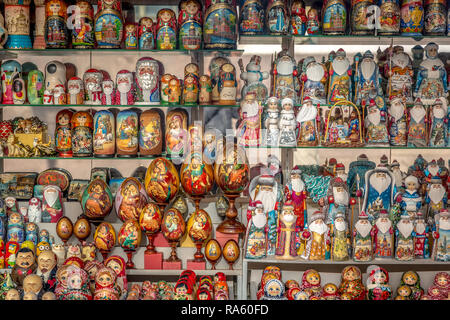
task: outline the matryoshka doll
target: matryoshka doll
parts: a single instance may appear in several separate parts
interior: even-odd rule
[[[45,0],[34,0],[35,8],[35,29],[33,45],[33,49],[44,49],[46,48],[45,37]]]
[[[169,105],[178,105],[180,104],[181,92],[181,86],[180,81],[178,78],[174,77],[169,81],[168,88],[168,101]]]
[[[156,49],[161,50],[172,50],[176,49],[177,23],[175,14],[173,10],[165,8],[158,11],[157,16],[157,21],[155,29],[156,35]]]
[[[284,0],[269,0],[269,2],[266,11],[266,25],[270,34],[279,35],[284,34],[288,31],[288,27],[289,23],[288,16],[286,1]]]
[[[43,188],[42,195],[43,195],[42,202],[42,222],[49,223],[55,223],[62,217],[64,213],[64,209],[62,197],[62,193],[61,189],[57,186],[53,185],[48,185]]]
[[[196,0],[181,0],[179,7],[180,9],[178,18],[179,36],[179,48],[189,50],[197,50],[201,48],[202,38],[202,9],[200,1]]]
[[[240,6],[239,19],[239,33],[242,35],[251,35],[260,34],[264,32],[265,18],[265,11],[263,5],[263,1],[259,0],[241,0]]]
[[[55,142],[56,149],[60,157],[72,157],[72,129],[71,120],[74,112],[69,109],[65,109],[58,112],[56,116]]]
[[[69,33],[67,27],[67,3],[63,0],[46,0],[46,10],[45,33],[46,48],[66,48],[69,43]]]
[[[119,48],[121,44],[123,36],[123,22],[121,6],[121,0],[98,0],[97,13],[95,16],[95,36],[98,48]]]
[[[213,58],[210,63],[209,68],[212,86],[212,103],[214,104],[218,104],[219,100],[219,94],[218,87],[220,70],[223,64],[227,63],[231,63],[229,59],[226,57],[222,56],[218,56]]]
[[[188,105],[196,105],[198,101],[199,81],[198,83],[199,77],[199,68],[197,64],[193,63],[190,63],[185,66],[184,72],[183,95],[183,104]]]
[[[425,0],[424,3],[425,14],[424,17],[424,35],[445,35],[446,30],[447,16],[446,4],[446,0]]]
[[[188,119],[188,115],[186,111],[182,109],[176,109],[168,112],[166,116],[166,127],[165,138],[166,148],[165,148],[167,156],[181,156],[187,151],[188,135],[187,129]]]
[[[9,60],[2,63],[1,68],[1,77],[2,99],[2,104],[14,104],[14,97],[13,93],[14,89],[13,86],[14,84],[14,80],[22,78],[22,67],[20,63],[14,60]]]
[[[155,44],[154,39],[154,27],[153,20],[148,17],[144,17],[139,20],[139,28],[138,32],[139,40],[139,49],[142,50],[150,50],[154,49]]]
[[[134,23],[129,23],[125,25],[124,46],[125,49],[134,50],[138,49],[138,26]]]
[[[208,105],[212,103],[212,83],[210,77],[207,75],[201,75],[199,79],[199,104],[202,105]]]
[[[27,80],[27,94],[28,102],[33,105],[36,105],[43,104],[44,82],[44,76],[42,72],[38,70],[33,70],[28,73]]]
[[[137,156],[139,144],[138,143],[138,135],[139,117],[136,111],[130,109],[126,110],[123,110],[118,113],[116,119],[116,137],[117,155],[120,157],[135,157]]]
[[[424,15],[423,0],[402,0],[401,11],[401,15],[400,30],[402,35],[411,36],[421,36],[422,34],[424,23]]]
[[[133,177],[129,177],[124,180],[117,191],[115,199],[115,206],[117,215],[121,221],[125,221],[129,219],[138,220],[143,209],[148,202],[147,195],[142,184],[138,179]]]
[[[100,262],[96,260],[92,260],[94,261],[88,261],[84,266],[84,270],[88,273],[89,279],[89,286],[91,293],[95,293],[95,278],[98,271],[100,269],[104,267],[104,265]]]
[[[67,103],[71,105],[79,105],[84,104],[84,88],[83,81],[78,77],[72,77],[67,83],[68,88],[67,99]]]
[[[16,104],[24,104],[26,100],[26,88],[25,81],[21,78],[13,80],[13,103]]]
[[[13,241],[14,241],[20,244],[25,241],[25,232],[24,227],[23,216],[19,213],[14,212],[9,215],[8,219],[7,232],[6,242]]]
[[[117,255],[113,255],[106,259],[104,263],[105,266],[111,269],[116,273],[117,277],[115,282],[116,286],[120,291],[120,299],[124,299],[126,297],[127,293],[128,283],[126,273],[126,269],[125,260],[121,257]]]
[[[104,267],[99,269],[96,275],[95,280],[95,290],[93,300],[119,300],[120,294],[117,289],[116,284],[116,280],[117,276],[114,270],[108,267]]]
[[[161,91],[160,96],[161,94],[161,104],[164,105],[168,105],[169,103],[169,84],[170,80],[174,78],[174,76],[170,74],[164,74],[161,78],[161,85],[160,89]]]
[[[94,10],[92,6],[88,1],[82,0],[78,0],[75,5],[77,11],[79,9],[79,16],[76,16],[73,24],[72,35],[72,44],[73,48],[82,49],[93,48],[95,44],[94,25]]]
[[[379,23],[380,21],[380,29],[378,30],[378,34],[383,35],[397,35],[400,31],[400,11],[399,0],[379,0],[380,14]]]
[[[144,111],[140,116],[139,131],[139,152],[141,156],[150,155],[158,155],[162,153],[162,149],[164,144],[164,136],[165,130],[164,113],[159,108],[154,108],[149,110]]]
[[[346,29],[347,25],[347,11],[344,0],[326,0],[323,2],[322,15],[322,30],[323,34],[336,35],[340,35],[345,34]]]
[[[357,35],[369,35],[374,33],[375,25],[374,23],[370,23],[370,18],[369,13],[370,15],[369,7],[374,4],[374,0],[351,0],[351,13],[350,22],[351,26],[352,34]]]
[[[203,30],[204,46],[207,49],[236,49],[237,31],[236,29],[237,17],[235,5],[236,5],[234,0],[206,0],[205,6],[206,8]]]
[[[93,140],[93,152],[95,157],[103,158],[104,157],[114,157],[115,153],[115,121],[114,114],[108,110],[101,110],[96,112],[93,119],[94,123]]]
[[[30,4],[31,0],[4,0],[5,6],[5,24],[8,31],[8,36],[7,41],[5,47],[11,49],[31,49],[32,47],[30,35]]]
[[[297,35],[305,35],[307,22],[306,10],[305,9],[305,4],[303,0],[294,0],[292,3],[291,7],[290,18],[289,30],[290,34]]]
[[[221,66],[219,74],[218,90],[219,92],[219,105],[236,105],[237,86],[236,75],[236,71],[234,65],[230,63],[226,63]]]
[[[318,9],[314,7],[311,7],[308,11],[307,16],[307,20],[306,29],[307,35],[315,35],[320,33],[321,31],[320,17]]]
[[[93,146],[93,139],[92,135],[93,131],[93,120],[92,116],[89,112],[83,111],[79,111],[73,114],[71,121],[72,127],[72,148],[73,156],[78,157],[88,157],[92,156]]]

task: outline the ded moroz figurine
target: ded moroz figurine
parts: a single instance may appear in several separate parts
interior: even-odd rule
[[[83,74],[83,79],[85,91],[85,104],[94,105],[101,105],[101,99],[102,89],[101,85],[103,81],[103,73],[96,69],[89,69]]]
[[[370,99],[369,105],[367,111],[368,113],[365,120],[366,134],[366,141],[368,145],[377,145],[388,146],[389,142],[389,135],[387,126],[386,121],[386,116],[385,111],[379,108],[376,104],[375,99]]]
[[[304,59],[302,66],[301,85],[302,89],[301,100],[303,103],[308,97],[315,104],[326,104],[326,87],[327,73],[325,65],[316,61],[314,57],[309,56]]]
[[[351,244],[349,228],[347,221],[347,218],[344,212],[340,211],[336,215],[332,225],[330,226],[332,239],[331,240],[331,259],[335,261],[344,261],[348,260],[351,254]]]
[[[396,226],[395,231],[395,259],[402,261],[410,261],[414,259],[414,239],[413,234],[414,228],[413,221],[408,213],[404,212],[400,217],[400,219]]]
[[[310,146],[314,146],[318,144],[319,136],[318,132],[319,122],[318,107],[313,104],[312,100],[308,97],[306,97],[303,102],[302,106],[298,112],[296,117],[296,121],[298,129],[298,133],[297,146],[303,146],[307,145]]]
[[[417,98],[413,107],[408,109],[408,128],[407,147],[427,147],[428,135],[427,125],[428,119],[427,112],[421,100]]]
[[[336,56],[330,63],[328,73],[329,71],[328,93],[327,102],[332,105],[340,100],[345,100],[352,101],[352,82],[351,78],[352,72],[352,67],[349,60],[346,55],[346,52],[341,48],[336,52]]]
[[[435,43],[431,42],[425,46],[426,58],[420,64],[415,85],[414,96],[420,98],[423,104],[429,105],[435,102],[436,99],[440,97],[447,97],[447,73],[443,62],[439,59],[438,54],[439,46]]]
[[[280,115],[279,127],[280,131],[279,142],[279,146],[288,147],[290,146],[294,148],[297,144],[297,142],[295,130],[297,126],[296,124],[295,113],[293,106],[294,104],[292,99],[288,98],[284,98],[281,102],[282,109]]]
[[[294,212],[297,217],[296,225],[301,232],[307,223],[307,213],[306,200],[307,196],[305,184],[301,177],[301,171],[297,165],[290,172],[290,178],[284,189],[284,193],[285,201],[290,201],[294,206]]]
[[[356,84],[356,90],[355,103],[358,105],[364,105],[368,106],[371,99],[376,100],[377,97],[384,97],[383,92],[381,84],[381,77],[380,72],[378,66],[374,60],[374,56],[371,51],[367,50],[362,57],[361,62],[357,65]]]
[[[84,90],[83,81],[78,77],[72,77],[67,83],[68,88],[67,99],[67,103],[71,105],[79,105],[84,104]]]
[[[442,261],[446,262],[450,261],[450,246],[449,242],[450,236],[450,215],[447,209],[441,209],[439,213],[435,215],[435,224],[433,228],[433,234],[434,242],[432,252],[432,256],[433,260],[438,261]]]
[[[114,81],[110,79],[104,79],[101,85],[102,86],[102,90],[101,99],[102,105],[107,105],[109,106],[115,104],[115,92],[116,90],[114,86]]]
[[[403,192],[405,188],[404,180],[406,177],[407,176],[405,172],[404,172],[400,169],[400,165],[397,160],[394,159],[391,164],[390,166],[390,170],[392,173],[394,177],[396,187],[399,192]]]
[[[389,218],[388,212],[384,208],[380,212],[378,219],[375,220],[373,231],[374,253],[374,258],[377,259],[392,258],[394,251],[394,230],[392,222]]]
[[[266,101],[268,95],[268,91],[267,87],[263,84],[263,80],[268,79],[270,74],[267,71],[261,72],[261,57],[257,55],[253,55],[250,60],[246,67],[246,71],[243,70],[242,60],[239,60],[239,64],[241,69],[240,79],[244,80],[245,84],[242,88],[241,97],[245,97],[246,95],[250,93],[255,95],[258,101],[262,103]]]
[[[314,212],[311,218],[309,226],[308,225],[309,238],[307,242],[305,250],[301,257],[308,260],[325,260],[330,258],[330,232],[329,228],[325,222],[326,217],[322,211],[319,210]]]
[[[448,132],[448,127],[447,104],[447,99],[442,97],[438,97],[434,102],[430,110],[429,118],[430,122],[429,131],[429,147],[446,147],[448,138],[447,136]]]
[[[250,259],[261,259],[267,257],[267,240],[268,242],[267,233],[268,229],[267,222],[268,221],[263,205],[261,201],[256,201],[255,203],[254,214],[248,220],[247,231],[245,239],[245,258]]]
[[[297,256],[297,252],[296,245],[297,241],[296,222],[297,217],[294,212],[294,205],[290,200],[284,203],[278,218],[277,233],[277,238],[276,249],[275,254],[277,259],[295,259]]]
[[[418,211],[416,214],[416,219],[415,219],[413,232],[412,234],[414,238],[414,255],[416,259],[426,259],[430,258],[430,248],[429,244],[430,228],[428,223],[426,223],[422,212]]]
[[[447,204],[448,200],[447,192],[446,192],[445,188],[442,184],[442,180],[437,176],[431,178],[429,183],[427,187],[427,193],[425,201],[428,205],[428,210],[426,218],[428,223],[432,224],[435,220],[434,218],[436,214],[439,214],[440,210],[445,208]]]
[[[115,104],[120,105],[134,105],[134,90],[133,75],[130,71],[126,70],[120,70],[116,76],[116,84],[117,88],[115,92]]]
[[[409,55],[404,52],[404,48],[401,46],[394,46],[392,56],[389,54],[389,61],[384,66],[384,73],[388,81],[388,87],[386,91],[386,95],[388,98],[401,97],[405,100],[405,103],[409,104],[413,103],[413,74],[412,61]]]
[[[63,202],[61,189],[57,186],[52,185],[48,185],[44,187],[42,192],[43,196],[42,207],[43,208],[42,213],[42,222],[50,223],[56,223],[59,219],[59,218],[63,216],[64,212]]]
[[[136,66],[135,78],[136,84],[136,91],[135,104],[158,104],[160,100],[159,89],[159,76],[160,78],[159,69],[159,65],[157,61],[149,57],[142,57],[137,61]]]
[[[373,260],[373,242],[372,233],[373,227],[366,214],[364,211],[361,211],[358,219],[354,226],[353,235],[353,243],[352,247],[353,251],[353,260],[359,262],[365,262]]]
[[[239,111],[241,120],[237,130],[238,134],[238,144],[242,146],[259,146],[261,141],[261,121],[262,107],[260,102],[256,98],[255,94],[247,94],[241,102],[241,106]]]
[[[394,146],[406,146],[407,142],[407,109],[403,97],[396,97],[390,100],[390,106],[388,112],[388,127],[390,144]]]
[[[331,178],[327,193],[327,197],[323,199],[324,211],[327,215],[327,224],[333,224],[335,218],[338,213],[343,213],[346,219],[348,218],[350,205],[354,205],[355,201],[354,199],[350,197],[347,184],[344,180],[339,177]]]
[[[277,56],[274,63],[273,70],[273,95],[282,100],[285,98],[289,98],[293,100],[293,104],[297,102],[297,92],[299,88],[297,65],[295,59],[289,55],[288,50],[282,50]]]
[[[263,126],[265,130],[265,144],[268,146],[278,146],[278,143],[280,131],[279,125],[280,111],[279,105],[278,98],[274,97],[270,97],[267,101],[267,105],[264,111],[263,116]]]

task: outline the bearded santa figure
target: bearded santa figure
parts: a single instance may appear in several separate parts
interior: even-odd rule
[[[329,82],[328,99],[327,99],[329,104],[333,104],[340,100],[351,100],[352,86],[351,78],[352,68],[349,60],[346,56],[346,52],[341,48],[336,52],[336,56],[330,64],[329,71],[330,78]]]
[[[351,252],[350,232],[349,232],[346,215],[342,211],[336,214],[333,225],[330,227],[332,236],[331,253],[331,259],[335,261],[344,261],[349,259]]]
[[[384,72],[389,81],[388,86],[390,89],[390,96],[397,97],[401,97],[405,99],[405,103],[409,104],[413,102],[412,97],[412,87],[413,75],[412,62],[410,56],[404,52],[404,48],[401,46],[394,46],[392,55],[390,63],[386,63],[384,66]]]
[[[324,211],[328,215],[326,220],[327,224],[333,224],[336,214],[340,212],[344,214],[347,218],[350,204],[354,205],[355,200],[350,198],[347,184],[340,177],[336,177],[331,180],[328,188],[327,197],[318,203],[325,206]]]
[[[281,167],[281,162],[275,155],[271,154],[267,157],[267,162],[268,174],[269,174],[275,177],[275,180],[279,183],[277,184],[282,184],[283,179],[283,175]]]
[[[384,111],[381,111],[375,103],[376,102],[372,99],[368,108],[368,114],[365,119],[366,135],[366,141],[368,145],[387,145],[389,142],[389,136],[386,124],[382,118],[384,118]]]
[[[404,181],[403,181],[406,176],[406,174],[402,171],[401,171],[399,162],[397,160],[393,160],[393,161],[390,166],[390,171],[392,172],[397,190],[399,191],[404,189]]]
[[[240,112],[240,119],[241,121],[237,130],[238,134],[238,141],[239,145],[244,146],[259,146],[260,142],[261,134],[260,135],[261,127],[261,122],[262,106],[256,98],[256,94],[247,94],[241,102]]]
[[[27,210],[27,214],[30,222],[37,223],[41,223],[42,207],[40,199],[34,197],[29,200],[29,205]]]
[[[413,235],[414,227],[411,217],[407,212],[403,212],[401,216],[399,221],[396,226],[395,234],[396,238],[395,253],[395,259],[402,261],[410,261],[414,259],[414,239]]]
[[[261,175],[252,179],[249,187],[250,197],[253,205],[257,201],[261,202],[268,220],[268,236],[267,255],[274,255],[275,251],[277,236],[278,206],[277,195],[278,185],[273,176],[269,175]]]
[[[450,214],[447,209],[442,209],[435,217],[435,225],[433,229],[433,235],[434,241],[432,258],[436,261],[442,261],[446,262],[450,261]]]
[[[358,220],[355,224],[353,232],[353,260],[358,261],[365,262],[373,260],[373,240],[372,236],[373,232],[373,227],[371,223],[368,218],[367,214],[362,210],[359,215]]]
[[[298,112],[296,118],[298,133],[297,144],[298,146],[309,145],[315,146],[318,142],[318,123],[319,119],[317,106],[313,105],[312,101],[309,97],[305,97],[302,106]]]
[[[419,183],[418,178],[410,174],[405,180],[406,188],[402,195],[402,200],[400,204],[403,212],[407,213],[413,218],[415,217],[415,213],[418,212],[421,207],[422,203],[422,197],[418,194]]]
[[[101,105],[101,99],[102,89],[101,85],[103,81],[103,73],[96,69],[88,69],[84,74],[83,79],[85,91],[85,104],[94,105]]]
[[[307,260],[324,260],[330,258],[330,232],[329,228],[325,222],[325,216],[322,211],[319,210],[313,213],[308,229],[309,235],[305,250],[301,257]]]
[[[306,201],[307,195],[306,191],[305,184],[301,177],[301,170],[296,166],[290,171],[290,178],[289,182],[285,185],[284,192],[285,202],[291,201],[294,206],[294,212],[297,217],[296,222],[297,231],[299,232],[303,230],[307,221],[307,214]]]
[[[335,167],[335,172],[334,176],[337,177],[341,178],[344,182],[347,182],[348,176],[345,171],[345,165],[342,163],[337,163]]]
[[[427,188],[427,193],[425,201],[428,205],[427,221],[431,224],[433,223],[435,215],[439,213],[441,209],[445,208],[448,200],[447,195],[445,188],[442,184],[442,180],[437,176],[436,176],[431,179],[429,184]]]
[[[327,73],[325,65],[321,63],[316,62],[315,57],[309,56],[304,59],[302,68],[303,72],[301,78],[303,89],[303,102],[305,102],[306,98],[311,99],[312,103],[317,104],[326,104],[326,89],[325,87],[328,74]]]
[[[389,218],[388,212],[385,210],[381,210],[379,217],[375,222],[373,231],[374,245],[374,255],[375,259],[392,258],[394,251],[394,231],[393,227],[392,222]]]
[[[267,217],[264,211],[264,207],[261,201],[255,201],[253,209],[254,212],[248,220],[246,235],[245,240],[245,258],[250,259],[261,259],[266,257],[267,251],[267,234],[268,230],[267,223]]]
[[[276,252],[275,250],[275,254],[277,259],[295,259],[297,256],[297,250],[296,245],[298,241],[295,224],[296,222],[296,216],[294,212],[294,207],[293,202],[289,201],[284,203],[280,214],[278,218]]]
[[[401,199],[398,194],[393,175],[386,167],[380,166],[365,173],[364,197],[362,209],[369,217],[370,221],[374,221],[378,216],[380,209],[385,209],[388,213],[394,204],[394,200],[401,201]]]
[[[56,223],[59,219],[59,218],[63,216],[64,212],[61,189],[57,186],[51,185],[46,185],[43,190],[42,213],[42,222],[50,223]]]
[[[130,71],[126,70],[120,70],[116,76],[116,84],[117,88],[115,94],[115,100],[116,104],[121,105],[134,105],[134,94],[133,75]]]
[[[426,259],[430,258],[429,246],[429,242],[430,230],[429,225],[426,223],[422,212],[418,211],[416,214],[416,218],[414,224],[414,228],[412,234],[414,238],[414,254],[415,258]]]
[[[429,162],[425,169],[423,173],[424,173],[426,180],[429,184],[433,177],[441,177],[442,169],[438,164],[436,160],[434,159],[430,162]]]
[[[418,97],[415,102],[413,107],[409,109],[408,122],[408,147],[425,147],[427,144],[427,125],[428,119],[426,110],[423,104]]]
[[[102,105],[112,105],[116,104],[115,94],[114,83],[112,80],[108,79],[102,82],[102,94],[101,99]]]
[[[159,65],[157,61],[149,57],[143,57],[138,60],[136,64],[136,71],[135,75],[136,81],[136,104],[158,104],[160,100],[159,89]]]
[[[374,60],[374,56],[371,51],[367,50],[362,57],[361,61],[358,65],[357,72],[356,95],[355,104],[360,105],[369,105],[370,100],[374,100],[377,96],[383,97],[383,91],[381,85],[381,77],[378,65]]]
[[[73,105],[77,105],[84,104],[84,92],[83,81],[78,77],[71,77],[67,83],[68,88],[67,99],[67,103]]]
[[[406,120],[407,116],[406,111],[406,105],[404,99],[401,97],[396,97],[391,100],[390,105],[388,112],[388,128],[390,139],[390,144],[394,146],[406,146],[407,140],[407,125]]]
[[[447,142],[448,138],[447,136],[448,132],[447,126],[448,122],[447,113],[447,103],[446,98],[441,97],[436,99],[431,109],[429,118],[431,122],[429,133],[429,147],[443,147],[447,146]]]

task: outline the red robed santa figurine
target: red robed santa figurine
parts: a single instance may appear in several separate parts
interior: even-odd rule
[[[286,185],[284,191],[285,202],[290,201],[294,206],[294,212],[297,217],[296,226],[301,232],[304,228],[306,222],[307,224],[307,214],[306,201],[307,195],[305,185],[301,177],[301,170],[296,166],[290,171],[290,180]]]

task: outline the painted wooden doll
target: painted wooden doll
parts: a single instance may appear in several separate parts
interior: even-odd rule
[[[366,143],[370,145],[389,145],[389,135],[387,127],[386,115],[384,109],[384,102],[382,110],[378,105],[377,107],[375,100],[371,99],[367,108],[367,115],[365,120],[366,134]]]
[[[277,146],[278,144],[280,130],[278,125],[280,116],[280,111],[279,102],[276,97],[271,97],[266,101],[266,106],[262,115],[262,128],[267,130],[264,138],[263,138],[267,146]]]
[[[368,218],[367,214],[363,211],[361,211],[358,219],[354,226],[353,235],[353,242],[352,249],[353,247],[353,252],[352,256],[354,261],[358,261],[365,262],[373,260],[373,240],[372,236],[373,232],[373,228],[371,223]]]
[[[247,226],[247,230],[245,240],[245,258],[250,259],[264,259],[267,255],[267,218],[262,202],[258,201],[255,205],[254,213],[248,222]]]
[[[93,119],[94,123],[93,138],[93,152],[95,157],[114,157],[115,151],[115,123],[114,114],[107,110],[101,110],[96,112]]]
[[[76,6],[75,10],[79,10],[79,16],[75,16],[73,24],[72,35],[72,48],[83,49],[93,48],[95,44],[94,21],[94,10],[92,6],[88,1],[82,0],[78,0],[75,5]]]
[[[168,105],[169,103],[169,92],[168,94],[169,88],[169,84],[170,80],[174,78],[174,76],[170,74],[164,74],[161,78],[160,88],[161,92],[160,94],[161,100],[161,104],[164,105]]]
[[[118,217],[124,222],[129,219],[138,220],[141,214],[141,212],[147,203],[148,202],[148,198],[143,186],[138,179],[133,177],[129,177],[123,181],[118,190],[116,194],[115,201],[115,205]]]
[[[306,28],[307,35],[315,35],[321,33],[321,26],[319,12],[317,8],[311,7],[308,11],[307,15],[307,19]]]
[[[116,86],[114,104],[119,105],[133,105],[134,103],[135,90],[133,78],[133,73],[128,70],[120,70],[116,76]]]
[[[307,243],[304,251],[301,257],[308,260],[324,260],[330,258],[330,234],[328,225],[325,222],[325,215],[320,211],[315,211],[311,217],[309,225],[306,234],[310,233],[307,239]]]
[[[61,85],[66,86],[66,66],[59,61],[51,61],[46,64],[45,69],[45,81],[44,100],[44,104],[54,104],[53,90],[54,90],[56,86]]]
[[[91,114],[87,112],[83,111],[79,111],[73,114],[71,121],[72,129],[72,148],[73,156],[78,157],[88,157],[92,156],[93,148],[93,139],[92,135],[93,127],[93,119]]]
[[[251,35],[260,34],[264,32],[264,28],[265,12],[263,5],[263,1],[257,0],[242,0],[240,4],[239,21],[239,33],[242,35]]]
[[[113,200],[112,195],[108,186],[104,180],[100,178],[94,178],[85,189],[83,193],[82,198],[81,205],[84,213],[88,219],[92,220],[105,218],[111,211],[113,206]],[[112,242],[113,247],[115,240],[115,233]],[[98,237],[95,235],[94,239]],[[104,230],[105,233],[108,230]],[[100,229],[102,229],[100,225]],[[102,228],[104,229],[108,227]]]
[[[84,104],[84,88],[83,81],[78,77],[72,77],[67,83],[68,88],[67,99],[68,104],[73,105],[80,105]]]
[[[35,34],[33,44],[33,48],[36,49],[44,49],[46,48],[45,37],[45,0],[34,0],[35,8]]]
[[[177,30],[177,23],[174,11],[170,9],[160,9],[157,14],[157,22],[155,27],[156,37],[156,49],[161,50],[172,50],[176,49],[176,45],[177,39],[176,40]]]
[[[352,101],[352,83],[351,79],[352,69],[350,62],[346,55],[346,53],[341,47],[336,53],[336,57],[330,62],[329,66],[329,72],[328,93],[327,102],[332,105],[340,100],[345,100]]]
[[[116,280],[117,276],[113,269],[108,267],[104,267],[99,269],[95,277],[95,289],[94,293],[93,300],[119,300],[120,294],[119,290],[116,286]]]
[[[142,57],[136,62],[135,81],[136,94],[135,99],[135,104],[159,104],[160,100],[159,84],[160,72],[158,61],[155,60],[149,57]]]
[[[24,242],[25,238],[25,232],[24,227],[23,216],[19,213],[13,213],[8,216],[8,221],[6,238],[6,242],[13,241],[18,243],[21,244]]]
[[[274,63],[273,70],[273,96],[275,96],[282,101],[284,98],[288,98],[292,99],[294,104],[297,103],[297,92],[299,88],[297,66],[296,62],[294,58],[290,56],[287,50],[283,50],[278,54]]]
[[[311,56],[304,58],[302,69],[302,73],[301,77],[302,87],[302,94],[301,101],[303,102],[308,98],[314,104],[326,104],[326,83],[328,75],[327,71],[324,65],[320,63],[316,62],[315,58]]]
[[[278,227],[280,231],[277,238],[277,243],[275,253],[277,259],[295,259],[297,256],[296,243],[297,239],[296,234],[296,220],[297,218],[294,212],[294,206],[292,202],[286,201],[283,206],[280,214],[278,218]]]
[[[300,146],[308,145],[310,146],[318,144],[319,138],[318,132],[319,128],[319,120],[318,107],[313,104],[312,100],[308,97],[306,97],[301,108],[299,110],[296,117],[296,123],[298,128],[298,132],[297,145]]]
[[[426,110],[420,99],[417,99],[413,107],[408,110],[408,137],[407,141],[408,147],[423,147],[427,146],[428,140],[427,120],[428,118]]]
[[[392,300],[392,289],[389,283],[389,275],[387,271],[383,268],[378,266],[370,266],[367,271],[369,275],[366,281],[367,295],[367,300]]]
[[[404,48],[401,46],[395,46],[393,52],[392,56],[389,62],[385,64],[384,71],[385,76],[388,78],[388,86],[386,90],[386,96],[391,99],[395,97],[404,97],[406,104],[413,104],[412,90],[413,92],[413,76],[412,61],[408,54],[404,52]]]
[[[211,61],[209,65],[209,69],[212,86],[212,103],[214,104],[218,104],[219,98],[218,84],[219,82],[219,75],[221,66],[226,63],[231,63],[229,59],[227,57],[218,55],[220,56],[218,56],[214,57]]]
[[[117,155],[120,157],[136,157],[137,155],[139,145],[138,144],[138,135],[139,117],[137,113],[130,109],[128,110],[123,110],[118,113],[116,119],[116,135]]]
[[[14,60],[9,60],[2,63],[1,67],[1,71],[2,103],[5,104],[14,104],[13,95],[13,83],[15,79],[20,79],[22,76],[22,68],[21,64]]]
[[[400,11],[399,0],[381,0],[379,2],[380,12],[380,16],[379,20],[380,24],[380,29],[378,30],[378,34],[383,35],[397,35],[400,31],[400,23],[401,17]]]
[[[28,73],[27,86],[27,92],[28,102],[33,105],[43,104],[44,82],[44,76],[42,72],[38,70],[33,70]]]
[[[42,222],[47,222],[56,223],[64,214],[64,209],[62,197],[62,193],[61,189],[57,186],[52,185],[48,185],[43,188],[42,213]]]
[[[446,29],[447,15],[446,4],[447,4],[445,0],[424,0],[424,34],[427,35],[445,35]]]
[[[412,220],[410,216],[406,211],[401,215],[400,219],[395,228],[395,252],[394,256],[396,260],[405,261],[410,261],[414,259],[414,236],[413,238],[414,225]]]
[[[168,112],[166,118],[166,130],[165,135],[166,151],[167,155],[177,156],[181,156],[186,152],[188,135],[187,131],[188,115],[186,111],[182,109],[176,109]]]
[[[8,38],[5,47],[11,49],[31,49],[32,47],[30,35],[30,6],[31,0],[5,0],[5,16],[6,26],[8,33]]]
[[[394,230],[392,222],[389,218],[387,211],[382,209],[379,214],[378,220],[376,219],[373,227],[374,247],[374,259],[383,259],[392,258],[394,254]]]
[[[208,105],[212,103],[212,85],[211,78],[207,75],[201,75],[199,79],[199,104],[202,105]]]
[[[120,0],[98,0],[97,13],[95,17],[95,36],[98,48],[119,48],[121,44],[123,36],[123,20]]]
[[[241,93],[241,97],[244,97],[248,94],[252,94],[256,96],[257,100],[263,103],[266,101],[268,94],[268,88],[264,85],[263,80],[269,78],[269,73],[265,71],[263,73],[261,70],[261,57],[257,55],[253,55],[248,63],[244,73],[242,61],[243,60],[239,59],[239,64],[241,69],[241,73],[240,78],[245,81],[245,85],[242,88]]]
[[[406,105],[404,101],[401,97],[398,97],[391,99],[390,104],[388,115],[388,128],[390,140],[390,144],[394,146],[407,146],[407,110]]]
[[[124,47],[125,49],[134,50],[138,49],[138,26],[134,23],[129,23],[125,25],[124,42]]]
[[[67,48],[70,40],[70,36],[67,27],[67,3],[63,0],[46,0],[46,13],[45,32],[46,48]]]
[[[237,132],[238,140],[238,144],[244,146],[259,146],[261,142],[261,120],[262,108],[261,103],[257,100],[255,95],[251,94],[247,94],[241,101],[241,106],[239,112],[241,121],[238,127]]]
[[[73,115],[73,111],[69,109],[64,109],[57,113],[56,118],[55,141],[56,150],[59,154],[60,157],[72,157],[72,131],[71,120]]]
[[[401,11],[401,15],[400,30],[402,35],[411,36],[421,36],[422,34],[424,23],[424,15],[423,0],[402,0]]]
[[[179,30],[178,37],[179,48],[189,50],[197,50],[201,48],[202,36],[202,11],[201,2],[197,0],[182,0],[179,5],[180,8],[178,18],[178,26]]]
[[[163,144],[164,140],[164,115],[161,110],[154,108],[156,109],[147,110],[143,112],[140,116],[139,133],[139,151],[140,155],[157,155],[162,153]]]
[[[357,73],[356,88],[355,104],[360,105],[364,104],[364,105],[368,106],[371,99],[375,99],[378,97],[383,97],[383,91],[381,85],[381,77],[378,66],[375,62],[373,53],[368,50],[364,54],[361,61],[358,65]]]
[[[290,18],[289,33],[293,35],[301,35],[299,36],[305,35],[307,24],[307,19],[305,7],[305,4],[303,0],[294,0],[291,5]]]
[[[181,89],[180,80],[175,77],[169,81],[168,88],[168,101],[169,105],[179,105],[180,103],[181,93]]]
[[[84,87],[85,91],[85,104],[94,105],[101,105],[101,97],[102,89],[101,85],[103,81],[103,76],[102,72],[96,69],[91,68],[86,71],[83,76]]]
[[[148,17],[142,17],[139,21],[139,28],[138,32],[139,36],[139,49],[142,50],[150,50],[154,49],[155,45],[154,36],[154,24],[152,19]]]
[[[237,14],[234,0],[228,0],[214,1],[208,0],[205,4],[206,12],[203,27],[203,40],[205,49],[236,49],[237,31],[236,25],[237,23]]]
[[[184,105],[196,105],[198,102],[198,92],[199,90],[198,85],[198,81],[194,76],[190,75],[189,75],[184,79],[183,88],[183,96],[182,100]]]
[[[26,100],[26,88],[25,81],[22,79],[17,79],[13,80],[13,102],[15,105],[20,104],[24,104]]]
[[[350,235],[349,229],[346,216],[344,212],[338,212],[335,216],[332,225],[330,226],[332,234],[331,245],[331,259],[335,261],[344,261],[348,260],[351,254]]]
[[[327,0],[323,2],[322,15],[322,30],[323,34],[338,35],[345,34],[346,29],[347,25],[347,11],[344,0]]]
[[[237,88],[236,71],[234,65],[230,63],[226,63],[221,66],[219,74],[218,88],[219,94],[219,104],[224,105],[235,105],[236,103]]]
[[[266,12],[266,23],[268,30],[270,34],[279,35],[287,33],[288,29],[289,23],[287,8],[286,1],[282,0],[270,0],[267,7]]]
[[[374,4],[374,0],[351,0],[351,14],[350,21],[352,33],[354,35],[368,35],[373,34],[376,26],[375,22],[370,24],[370,14],[369,7]]]
[[[55,105],[65,105],[67,102],[67,96],[65,86],[61,84],[57,84],[53,90],[53,101]]]
[[[296,122],[293,99],[288,98],[284,98],[281,102],[281,107],[282,109],[280,113],[279,128],[279,143],[278,141],[279,146],[289,147],[289,146],[293,147],[297,145],[297,142],[295,130],[297,126]]]
[[[429,110],[429,117],[430,121],[429,132],[429,147],[446,147],[448,138],[447,135],[448,131],[447,128],[448,124],[447,109],[447,100],[442,97],[435,100],[435,101]]]

